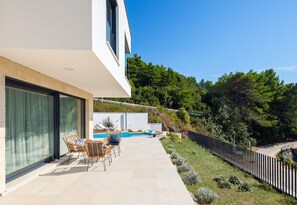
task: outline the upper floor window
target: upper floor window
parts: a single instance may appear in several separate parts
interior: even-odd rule
[[[117,25],[117,1],[115,0],[106,0],[107,4],[107,13],[106,34],[106,38],[114,52],[117,56],[117,50],[116,52],[117,46]]]

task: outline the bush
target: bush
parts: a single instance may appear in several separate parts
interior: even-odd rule
[[[226,181],[224,177],[222,176],[217,176],[213,178],[213,181],[217,182],[222,181]]]
[[[210,189],[206,187],[202,187],[198,189],[196,194],[195,197],[197,201],[200,205],[206,204],[210,204],[211,203],[218,197],[217,193],[216,193]]]
[[[217,183],[219,188],[226,189],[231,189],[231,185],[228,181],[224,180],[219,181]]]
[[[238,186],[238,190],[242,192],[250,192],[251,190],[251,188],[249,184],[247,183],[242,183],[244,184],[241,184]]]
[[[170,156],[171,160],[174,165],[176,164],[176,160],[179,158],[180,158],[178,154],[174,152],[172,152]]]
[[[185,159],[181,157],[180,157],[175,160],[175,164],[178,166],[181,166],[183,163],[184,165]]]
[[[175,151],[171,148],[169,148],[167,152],[170,154],[171,154]]]
[[[181,164],[183,165],[177,166],[177,171],[180,173],[184,172],[189,171],[191,170],[191,166],[186,163]]]
[[[228,182],[229,182],[234,185],[239,185],[241,183],[238,177],[236,176],[230,176]]]
[[[175,159],[179,158],[179,155],[177,153],[173,152],[172,152],[170,156],[171,159]]]
[[[187,173],[187,175],[186,173],[182,179],[186,185],[191,185],[196,184],[201,182],[201,177],[195,172],[191,170]]]
[[[132,129],[128,129],[128,132],[133,132],[133,130]]]
[[[167,132],[167,135],[171,141],[176,142],[180,140],[180,138],[178,134],[169,132],[168,134]]]
[[[183,122],[186,124],[190,124],[190,117],[188,113],[184,108],[180,108],[177,113],[178,118]]]

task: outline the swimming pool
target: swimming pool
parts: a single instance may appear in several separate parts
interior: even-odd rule
[[[149,136],[147,135],[151,136],[154,134],[147,132],[132,132],[134,133],[126,132],[122,132],[122,137],[125,138],[140,137]],[[94,139],[102,138],[106,138],[107,136],[107,134],[105,133],[97,133],[93,135]]]

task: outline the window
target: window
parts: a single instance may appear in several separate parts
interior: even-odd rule
[[[70,96],[51,90],[15,80],[6,78],[6,83],[6,138],[5,136],[6,144],[5,154],[6,160],[6,180],[10,181],[39,166],[44,162],[50,161],[66,153],[67,149],[62,139],[63,136],[70,134],[76,134],[81,137],[85,137],[85,100],[76,97]]]
[[[84,100],[69,96],[65,95],[60,95],[60,155],[64,155],[68,152],[67,148],[63,140],[63,137],[68,136],[66,135],[76,134],[80,137],[84,138],[85,123],[84,122]]]
[[[117,25],[117,11],[116,13],[117,8],[117,4],[116,0],[108,0],[106,1],[107,5],[107,13],[106,32],[106,38],[114,52],[117,56],[117,50],[116,52],[117,46]]]
[[[126,36],[127,35],[124,36],[125,42],[125,74],[127,78],[128,76],[128,71],[129,67],[128,63],[127,59],[128,61],[128,55],[131,53],[130,50]]]
[[[11,175],[19,170],[44,160],[50,158],[54,155],[54,96],[50,94],[40,93],[8,86],[6,86],[6,156],[6,175]]]

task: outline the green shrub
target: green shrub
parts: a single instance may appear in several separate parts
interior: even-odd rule
[[[234,185],[239,185],[241,183],[238,177],[236,176],[230,176],[228,182],[229,182]]]
[[[276,155],[276,158],[280,161],[291,166],[292,168],[294,165],[295,161],[290,157],[286,156],[286,152],[287,152],[291,151],[292,153],[292,149],[290,148],[282,148],[280,152]]]
[[[200,205],[209,204],[213,202],[218,196],[217,193],[216,193],[210,189],[206,187],[202,187],[198,189],[196,195],[195,193],[195,197],[197,201]]]
[[[180,120],[186,124],[190,124],[190,116],[187,111],[183,108],[180,108],[177,113],[177,115]]]
[[[172,152],[170,156],[171,159],[175,159],[179,158],[179,155],[177,153],[173,152]]]
[[[219,188],[226,189],[231,189],[231,185],[228,181],[224,180],[221,180],[217,182]]]
[[[160,117],[161,116],[159,116],[155,114],[149,114],[149,123],[161,123],[162,121]]]
[[[241,184],[238,186],[238,190],[242,192],[250,192],[251,190],[251,188],[249,184],[247,183],[242,183],[244,184]]]
[[[180,173],[184,172],[189,171],[191,170],[191,166],[189,164],[185,163],[181,164],[183,165],[177,166],[177,171]]]
[[[175,160],[175,164],[178,166],[181,166],[183,163],[184,165],[185,159],[181,157],[180,157]]]
[[[217,176],[213,178],[213,181],[217,182],[222,181],[226,181],[224,177],[222,176]]]
[[[178,154],[174,152],[172,152],[170,156],[171,160],[174,165],[176,164],[176,160],[179,158],[180,158]]]
[[[189,172],[184,175],[182,179],[186,185],[191,185],[196,184],[201,182],[201,178],[197,173],[192,170],[189,171]]]
[[[171,154],[175,151],[171,148],[170,148],[166,151],[170,154]]]
[[[133,132],[133,130],[132,129],[128,129],[128,132]]]
[[[176,142],[180,140],[180,139],[179,135],[175,133],[170,132],[168,133],[167,134],[168,137],[171,141]]]

